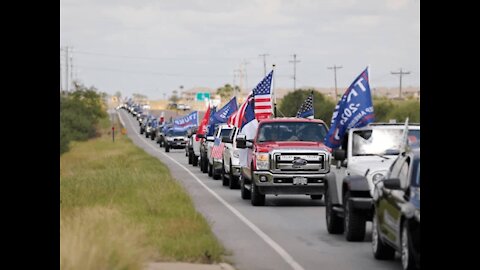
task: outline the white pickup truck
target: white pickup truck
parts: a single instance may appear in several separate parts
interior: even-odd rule
[[[340,148],[333,151],[335,160],[332,164],[331,170],[335,173],[335,178],[329,179],[326,183],[325,199],[327,231],[332,234],[338,234],[345,233],[346,241],[363,241],[365,236],[366,221],[372,221],[373,211],[373,198],[374,182],[384,178],[390,167],[400,152],[405,124],[380,124],[376,123],[360,128],[350,129],[344,138]],[[420,124],[408,124],[408,137],[411,142],[420,139]],[[333,166],[334,162],[337,162],[337,166]]]
[[[231,133],[227,136],[222,137],[222,142],[224,142],[223,162],[222,177],[222,184],[225,186],[229,186],[230,189],[239,188],[239,178],[241,173],[240,158],[239,160],[240,151],[244,150],[237,148],[236,143],[236,138],[239,132],[239,128],[233,127]]]

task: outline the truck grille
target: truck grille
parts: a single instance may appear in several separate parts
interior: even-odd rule
[[[271,167],[272,171],[277,172],[286,172],[293,173],[297,172],[300,173],[304,172],[317,173],[325,173],[329,171],[327,156],[326,152],[320,151],[315,152],[311,151],[305,152],[296,150],[295,152],[291,151],[283,151],[279,152],[273,151],[271,158]]]

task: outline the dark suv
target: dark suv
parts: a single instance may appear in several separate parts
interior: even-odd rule
[[[420,269],[420,149],[419,144],[411,145],[411,148],[399,155],[390,168],[386,178],[375,182],[374,197],[374,212],[372,230],[372,247],[375,259],[394,259],[395,251],[400,252],[403,269]]]

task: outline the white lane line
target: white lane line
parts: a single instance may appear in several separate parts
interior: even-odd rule
[[[244,216],[236,209],[227,202],[211,189],[207,186],[194,174],[190,170],[168,155],[162,152],[157,148],[153,147],[148,141],[139,135],[135,133],[141,139],[150,147],[163,155],[168,158],[186,171],[203,187],[209,192],[217,199],[228,209],[234,214],[249,227],[261,238],[281,256],[294,270],[305,270],[302,266],[292,258],[292,256],[288,253],[278,244],[265,233]],[[127,118],[129,122],[133,125],[130,118]],[[121,115],[119,114],[119,115],[121,119]]]
[[[126,126],[123,120],[120,115],[119,111],[117,111],[117,113],[119,117],[121,123],[124,128],[126,128]]]

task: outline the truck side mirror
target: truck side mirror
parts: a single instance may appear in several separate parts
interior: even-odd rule
[[[205,138],[205,135],[203,134],[197,134],[197,138]]]
[[[345,160],[346,156],[345,150],[341,149],[334,149],[333,151],[333,155],[336,160],[340,160],[341,161]]]
[[[383,180],[383,184],[385,188],[395,190],[399,190],[401,189],[401,185],[400,180],[399,178],[390,178],[392,179],[387,179]]]
[[[246,135],[242,134],[238,134],[236,140],[237,148],[243,149],[247,148],[246,144],[247,140],[246,139]]]
[[[233,143],[233,140],[228,136],[222,136],[222,142],[227,143]]]

